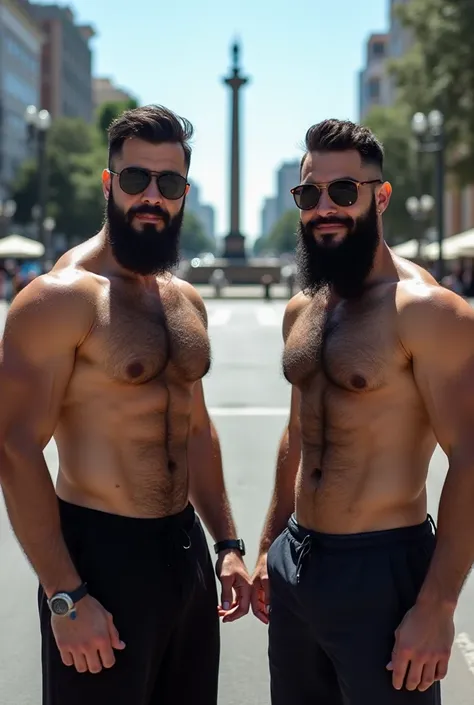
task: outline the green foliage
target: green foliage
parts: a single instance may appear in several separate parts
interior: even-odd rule
[[[256,241],[254,245],[254,254],[274,254],[293,253],[296,246],[296,231],[299,218],[299,213],[296,209],[286,210],[275,224],[268,236],[263,236]]]
[[[414,40],[413,48],[403,57],[392,63],[391,70],[398,86],[398,99],[414,113],[419,110],[425,112],[438,108],[444,115],[445,121],[448,163],[463,183],[474,182],[474,41],[474,3],[470,0],[413,0],[399,8],[398,13],[403,24],[412,33]]]
[[[107,131],[112,122],[124,111],[138,107],[138,103],[134,98],[127,101],[109,101],[103,104],[98,108],[96,120],[98,130],[104,145],[107,145]]]

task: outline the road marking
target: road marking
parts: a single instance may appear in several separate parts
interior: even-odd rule
[[[456,637],[455,641],[464,657],[467,664],[469,670],[474,676],[474,642],[470,638],[468,634],[463,632]]]
[[[224,325],[228,323],[232,315],[232,309],[219,308],[210,312],[208,316],[208,326],[217,326]]]
[[[255,310],[255,314],[258,321],[260,325],[265,326],[279,326],[281,323],[281,317],[273,307],[264,306],[260,306]]]
[[[269,407],[211,407],[208,412],[214,416],[288,416],[289,412],[289,408]]]

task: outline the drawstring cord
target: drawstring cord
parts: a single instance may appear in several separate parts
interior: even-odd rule
[[[301,573],[303,568],[303,564],[306,557],[310,555],[311,551],[312,543],[312,537],[308,534],[304,538],[299,551],[298,559],[296,569],[296,581],[298,585],[300,583]]]

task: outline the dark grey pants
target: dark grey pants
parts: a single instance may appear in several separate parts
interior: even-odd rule
[[[269,653],[272,705],[441,705],[440,684],[436,683],[427,691],[394,690],[391,673],[386,670],[394,644],[394,633],[408,610],[413,606],[428,569],[435,545],[435,535],[430,517],[421,525],[385,531],[351,535],[327,535],[309,531],[299,526],[293,517],[289,522],[288,527],[273,544],[268,555],[268,570],[271,594],[269,636]]]

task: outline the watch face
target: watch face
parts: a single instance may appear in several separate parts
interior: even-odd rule
[[[69,610],[69,604],[64,598],[60,597],[56,597],[51,600],[51,611],[55,614],[59,616],[64,616],[68,614]]]

